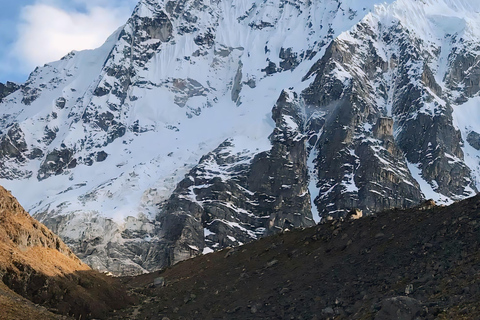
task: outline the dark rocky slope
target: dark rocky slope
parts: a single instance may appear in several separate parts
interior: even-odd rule
[[[132,278],[125,278],[125,282],[140,296],[143,303],[128,311],[111,316],[115,319],[365,319],[474,319],[480,311],[480,251],[479,224],[480,212],[480,195],[446,207],[426,205],[402,211],[394,210],[355,220],[336,220],[306,229],[297,229],[268,237],[234,249],[227,249],[182,262],[163,271]]]
[[[26,319],[46,320],[61,319],[71,319],[71,318],[52,313],[44,307],[40,306],[17,294],[10,289],[1,282],[0,283],[0,306],[1,310],[0,317],[1,320]]]

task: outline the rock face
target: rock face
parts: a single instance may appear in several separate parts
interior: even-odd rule
[[[475,33],[480,7],[473,0],[420,2],[411,0],[400,0],[374,7],[375,1],[247,1],[141,0],[126,24],[110,37],[102,47],[92,51],[72,52],[61,60],[36,69],[25,83],[0,104],[0,182],[12,190],[34,215],[62,237],[82,259],[98,269],[119,274],[139,273],[157,269],[195,255],[243,243],[287,228],[308,226],[322,219],[345,217],[353,209],[361,210],[364,216],[383,209],[413,207],[428,198],[445,204],[475,194],[480,182],[480,153],[475,132],[480,132],[475,116],[479,89],[476,70],[479,44]],[[445,8],[445,16],[457,21],[448,25],[435,14],[438,6]]]
[[[47,250],[52,249],[57,251],[69,259],[72,270],[89,270],[89,267],[81,262],[59,237],[49,230],[43,225],[34,219],[27,213],[10,193],[2,187],[0,187],[0,219],[1,223],[0,228],[0,234],[2,238],[2,258],[5,253],[5,247],[10,245],[18,249],[26,250],[30,248],[40,247]],[[10,259],[6,259],[1,259],[1,265],[3,268],[6,264],[11,263]],[[1,271],[4,275],[5,270]]]
[[[478,187],[472,180],[472,171],[465,163],[461,133],[453,124],[453,111],[452,87],[447,80],[450,69],[440,70],[447,44],[426,41],[413,22],[400,17],[386,24],[384,19],[400,7],[402,3],[398,2],[373,15],[368,16],[349,32],[334,40],[322,58],[312,67],[306,78],[315,76],[314,81],[302,93],[305,103],[311,109],[321,114],[323,125],[318,131],[317,124],[311,129],[318,132],[315,147],[317,151],[316,168],[320,193],[315,200],[322,216],[344,216],[349,208],[358,207],[367,213],[390,207],[408,207],[420,201],[423,197],[419,184],[430,186],[437,199],[456,200],[475,193]],[[453,47],[465,45],[454,38],[448,40]],[[465,94],[473,89],[464,87],[457,95]],[[425,19],[428,19],[428,4],[426,7]]]
[[[212,152],[202,157],[199,164],[180,182],[158,217],[164,237],[173,243],[175,250],[171,255],[174,263],[200,252],[210,252],[211,250],[240,245],[263,236],[290,228],[315,225],[311,211],[307,162],[306,137],[299,129],[303,124],[298,115],[296,101],[292,99],[286,91],[282,93],[273,110],[273,117],[277,125],[270,137],[272,149],[254,156],[245,150],[239,150],[231,140],[226,140]]]
[[[479,150],[480,150],[480,134],[474,131],[471,131],[467,136],[466,140],[474,149]]]
[[[19,89],[20,87],[19,85],[13,82],[6,81],[8,82],[4,83],[6,84],[0,83],[0,102],[7,96],[12,93]]]

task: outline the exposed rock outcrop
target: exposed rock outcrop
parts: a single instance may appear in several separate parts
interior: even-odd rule
[[[284,91],[273,109],[272,114],[277,126],[270,137],[273,149],[256,155],[252,158],[248,152],[237,150],[234,142],[227,140],[216,149],[202,158],[199,163],[178,185],[172,196],[163,207],[158,217],[161,227],[163,239],[170,243],[170,262],[174,263],[200,253],[239,245],[282,230],[313,225],[308,186],[309,181],[307,163],[306,141],[307,136],[302,133],[303,121],[298,115],[298,100]]]
[[[38,173],[38,179],[40,180],[45,179],[52,175],[57,175],[61,174],[66,170],[75,168],[77,161],[73,158],[73,154],[72,150],[66,148],[59,150],[54,150],[48,154],[43,162],[40,166]]]
[[[436,48],[429,48],[423,39],[416,38],[410,33],[409,26],[396,23],[385,26],[377,19],[366,19],[344,37],[334,40],[322,58],[314,65],[305,78],[316,76],[311,85],[301,93],[309,109],[323,113],[324,123],[319,129],[318,124],[311,128],[320,137],[314,140],[318,155],[315,161],[320,193],[315,200],[321,214],[325,216],[343,216],[348,208],[358,207],[368,213],[388,208],[413,206],[423,199],[418,181],[425,180],[442,199],[456,200],[475,193],[477,189],[472,180],[472,170],[465,164],[461,133],[453,125],[453,110],[451,104],[455,103],[436,80],[440,77],[432,72],[433,61],[438,61],[440,53]],[[455,77],[466,76],[465,66],[461,63],[453,62],[453,70],[446,73],[446,85],[451,87]],[[472,86],[462,91],[471,96]],[[470,134],[469,141],[475,144],[474,134]],[[474,59],[467,66],[474,66]]]
[[[477,150],[480,150],[480,134],[474,131],[471,131],[467,136],[467,141],[471,146]]]
[[[7,81],[5,84],[1,83],[0,84],[0,101],[1,103],[3,99],[10,94],[20,89],[20,85],[17,84],[13,82]]]

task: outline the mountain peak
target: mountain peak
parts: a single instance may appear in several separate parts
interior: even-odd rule
[[[380,4],[375,7],[375,13],[382,24],[389,25],[394,21],[398,21],[404,26],[416,34],[419,38],[431,38],[431,41],[441,41],[447,36],[456,36],[465,40],[470,40],[480,29],[479,20],[480,10],[479,2],[467,0],[433,0],[423,1],[397,0],[390,4]]]

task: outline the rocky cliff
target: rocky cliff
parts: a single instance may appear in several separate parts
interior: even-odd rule
[[[479,8],[475,1],[434,0],[427,2],[400,0],[375,5],[377,1],[273,1],[141,0],[126,24],[118,29],[100,49],[71,53],[61,60],[36,69],[25,83],[5,98],[1,104],[0,137],[0,182],[9,187],[34,215],[64,239],[82,260],[98,269],[120,274],[138,273],[154,270],[198,254],[244,243],[287,228],[309,226],[320,220],[343,217],[354,207],[368,214],[384,209],[412,207],[429,197],[446,204],[476,193],[480,182],[480,135],[478,106]]]
[[[453,88],[448,80],[451,73],[456,73],[456,59],[464,59],[455,53],[462,48],[470,48],[461,37],[471,26],[467,25],[459,34],[451,35],[427,22],[435,18],[429,11],[433,5],[397,1],[391,5],[377,8],[377,12],[368,15],[350,31],[343,34],[332,42],[324,55],[311,69],[305,79],[314,78],[313,82],[302,93],[305,104],[316,112],[321,112],[322,127],[315,126],[311,130],[316,133],[315,150],[317,154],[315,164],[320,192],[315,200],[322,216],[342,217],[351,207],[358,207],[371,213],[381,208],[408,207],[420,201],[426,192],[431,191],[427,196],[449,202],[475,193],[477,189],[471,170],[465,162],[461,132],[453,121],[454,106],[459,102],[452,98],[471,94],[474,84]],[[412,13],[421,12],[421,23],[425,23],[427,30],[423,30],[403,16],[391,18],[399,9]],[[424,32],[438,33],[437,37],[424,37]],[[422,191],[418,183],[425,185]]]

